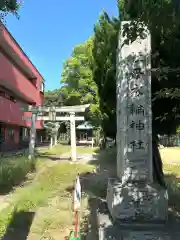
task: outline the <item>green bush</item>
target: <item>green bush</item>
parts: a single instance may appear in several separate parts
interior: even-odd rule
[[[34,159],[30,160],[26,157],[25,156],[21,157],[15,157],[0,159],[0,193],[5,193],[9,191],[15,186],[21,183],[26,177],[28,173],[34,171],[36,167],[36,160]]]

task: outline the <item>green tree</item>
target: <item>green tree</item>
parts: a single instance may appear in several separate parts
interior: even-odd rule
[[[97,126],[100,124],[101,118],[101,113],[99,107],[99,100],[98,89],[96,83],[93,78],[92,66],[93,64],[93,57],[92,53],[93,45],[93,38],[90,38],[85,42],[76,46],[73,50],[71,57],[64,63],[64,69],[62,74],[61,85],[62,83],[61,91],[64,97],[64,105],[77,105],[91,103],[90,110],[87,114],[87,119]]]
[[[157,0],[156,2],[147,0],[143,1],[128,1],[120,0],[118,3],[120,20],[110,18],[105,11],[100,17],[99,22],[95,25],[94,32],[94,47],[93,52],[94,64],[93,69],[94,79],[97,85],[100,99],[100,107],[103,117],[102,126],[106,135],[111,135],[116,133],[116,130],[114,122],[116,121],[115,111],[116,107],[116,75],[115,71],[116,67],[116,53],[119,27],[122,20],[132,20],[130,26],[123,31],[127,36],[128,43],[129,43],[135,40],[137,36],[143,37],[142,34],[143,29],[137,26],[139,22],[143,22],[149,27],[152,37],[152,83],[153,113],[153,129],[156,133],[163,134],[170,134],[175,133],[177,125],[179,124],[179,113],[180,107],[179,100],[180,96],[179,85],[180,80],[179,75],[180,70],[179,66],[180,56],[180,32],[179,27],[180,21],[180,16],[178,8],[175,8],[171,1],[165,1]]]
[[[100,110],[102,114],[102,128],[105,136],[109,136],[114,137],[116,136],[116,59],[117,39],[119,27],[119,20],[115,18],[110,19],[110,18],[106,12],[103,12],[99,18],[99,22],[95,25],[94,30],[94,36],[93,59],[93,78],[96,83],[98,87]]]
[[[57,89],[45,92],[45,93],[44,97],[45,95],[44,104],[42,104],[46,107],[60,107],[64,105],[65,97],[63,93],[62,92],[61,88],[59,88]],[[53,137],[51,133],[54,131],[55,130],[53,130],[56,125],[57,124],[53,123],[47,121],[45,125],[46,132],[49,136]],[[62,121],[59,127],[58,136],[59,134],[59,132],[65,132],[67,130],[66,125],[69,123],[63,122]],[[61,116],[68,115],[65,113],[61,113]]]
[[[54,106],[59,107],[63,105],[64,103],[64,94],[63,96],[62,92],[60,87],[59,89],[57,89],[50,91],[50,90],[44,93],[46,94],[44,95],[45,97],[44,103],[43,105],[48,107],[50,106]]]
[[[85,113],[86,120],[88,120],[98,127],[101,122],[101,113],[99,107],[99,98],[96,84],[93,79],[92,69],[93,59],[92,51],[93,47],[93,42],[92,37],[85,42],[78,45],[73,49],[71,57],[64,63],[64,68],[62,73],[61,84],[62,85],[60,88],[50,91],[45,92],[45,99],[44,106],[54,106],[58,107],[64,105],[68,106],[84,104],[91,103],[90,110]],[[63,122],[60,127],[61,132],[66,130],[69,134],[69,122]]]
[[[9,13],[16,14],[14,15],[18,16],[18,11],[20,7],[21,3],[19,0],[1,0],[0,3],[0,20],[3,20],[5,16]]]
[[[152,106],[153,118],[153,131],[160,134],[171,134],[175,133],[180,121],[179,115],[180,107],[179,101],[180,97],[180,90],[179,86],[180,80],[180,70],[179,66],[180,58],[180,17],[179,4],[174,0],[173,1],[167,0],[160,0],[154,1],[146,0],[142,1],[138,0],[135,4],[132,0],[127,1],[123,0],[119,0],[118,3],[119,9],[119,13],[121,20],[131,20],[131,24],[124,29],[123,30],[127,37],[129,43],[133,41],[138,36],[143,37],[142,34],[143,28],[139,26],[139,22],[144,22],[148,27],[151,33],[152,57],[152,94],[153,102]]]
[[[143,39],[143,27],[139,23],[143,22],[149,29],[151,33],[152,57],[152,97],[153,127],[153,134],[171,134],[175,133],[180,121],[179,115],[180,105],[179,103],[180,93],[179,85],[180,81],[179,69],[180,55],[180,16],[179,7],[175,6],[176,0],[173,5],[170,0],[159,0],[155,1],[147,0],[143,1],[123,0],[119,0],[118,3],[120,20],[113,21],[105,12],[100,16],[99,22],[95,27],[94,47],[93,54],[95,64],[94,69],[94,79],[97,83],[100,99],[102,115],[107,115],[106,119],[115,116],[115,111],[108,112],[107,109],[115,109],[116,83],[115,79],[116,59],[116,53],[119,27],[122,20],[131,20],[131,23],[126,25],[122,33],[126,36],[125,44],[129,44],[135,40],[139,36]],[[158,151],[157,145],[153,140],[153,151],[154,177],[160,184],[164,185],[161,160]],[[107,124],[108,127],[102,126],[108,136],[109,132],[108,128],[112,128],[116,125]],[[111,86],[111,95],[109,94],[107,99],[102,94],[103,90],[106,94],[109,90]],[[113,73],[111,77],[107,77],[109,72]]]
[[[180,127],[178,125],[176,132],[179,136],[180,134]]]
[[[46,133],[51,139],[50,146],[52,149],[52,146],[57,144],[58,132],[60,125],[60,123],[47,121],[44,123],[44,128],[46,129]]]

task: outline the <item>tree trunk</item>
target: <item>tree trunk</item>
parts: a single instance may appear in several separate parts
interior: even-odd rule
[[[166,188],[166,184],[164,179],[163,166],[160,154],[158,147],[157,138],[155,139],[153,139],[152,144],[153,160],[153,176],[154,182],[155,182],[161,185],[161,186]]]

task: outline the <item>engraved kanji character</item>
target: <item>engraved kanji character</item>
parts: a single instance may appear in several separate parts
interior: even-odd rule
[[[140,86],[140,88],[136,83],[135,86],[131,88],[131,96],[134,92],[135,94],[135,96],[138,97],[143,95],[142,88],[144,87]]]
[[[136,109],[136,114],[139,115],[143,115],[143,117],[145,113],[144,108],[142,105],[138,105]]]
[[[129,126],[130,128],[134,129],[135,125],[135,121],[132,121]]]
[[[140,150],[141,148],[141,150],[144,149],[145,149],[144,144],[145,143],[141,140],[138,140],[137,143],[136,147],[137,145],[137,147],[135,148]]]
[[[133,103],[128,105],[128,110],[131,115],[133,115],[135,112],[135,107]]]
[[[136,142],[137,141],[131,141],[129,145],[130,145],[134,153],[135,148],[137,147]]]
[[[145,125],[140,119],[136,125],[136,129],[140,131],[144,130]]]
[[[141,69],[139,68],[134,69],[131,73],[131,77],[137,80],[138,79],[141,77]]]

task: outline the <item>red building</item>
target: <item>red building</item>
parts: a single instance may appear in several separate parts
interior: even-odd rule
[[[23,117],[25,115],[31,115],[31,113],[23,113],[22,107],[27,105],[33,105],[35,106],[43,104],[44,94],[44,82],[43,78],[36,68],[23,51],[16,41],[3,24],[0,24],[0,151],[5,151],[19,148],[23,142],[28,141],[28,130],[30,126],[30,121],[25,121]],[[37,121],[37,132],[42,131],[42,125],[40,121]]]

